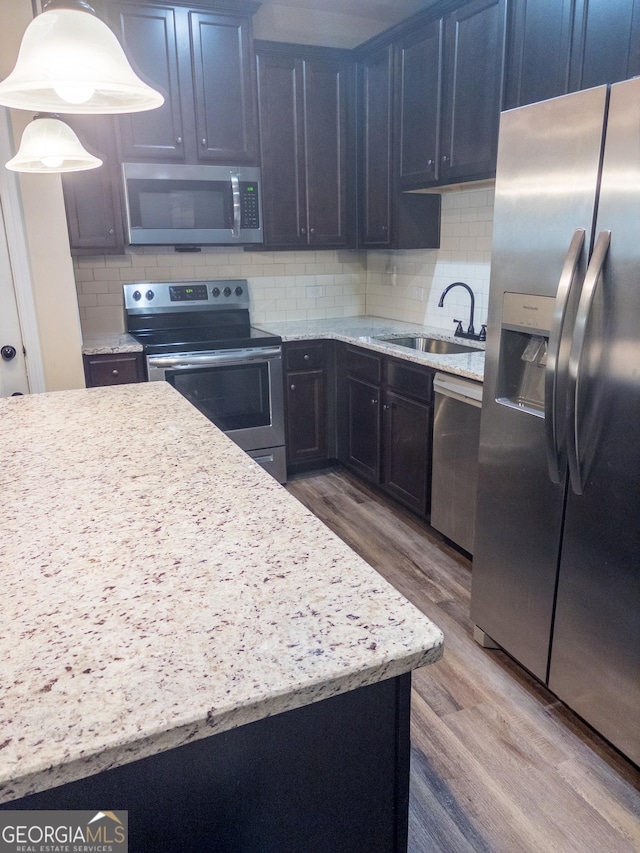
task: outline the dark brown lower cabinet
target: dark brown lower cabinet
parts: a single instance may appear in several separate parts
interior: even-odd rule
[[[342,404],[337,407],[342,413],[339,423],[339,459],[352,470],[380,487],[407,506],[423,516],[427,516],[430,508],[430,487],[432,432],[432,395],[433,373],[431,369],[397,359],[384,357],[360,348],[348,346],[345,351],[339,395]]]
[[[92,387],[142,382],[146,380],[144,360],[142,353],[119,353],[111,354],[83,355],[83,359],[86,387]]]
[[[383,408],[383,461],[382,484],[385,489],[396,498],[422,515],[426,514],[430,488],[432,416],[431,406],[408,398],[388,390],[385,394]]]
[[[306,467],[311,463],[321,462],[327,459],[330,453],[330,419],[328,363],[329,349],[325,341],[284,343],[285,378],[285,409],[287,464],[289,470],[295,471],[297,467]]]
[[[346,382],[346,400],[347,430],[346,453],[344,460],[347,465],[362,476],[375,483],[380,483],[381,413],[381,391],[380,387],[349,377]]]

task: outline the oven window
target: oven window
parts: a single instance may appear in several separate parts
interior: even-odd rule
[[[262,362],[253,364],[214,367],[175,372],[167,371],[166,376],[167,380],[211,421],[224,431],[239,430],[271,425],[271,412],[269,388],[269,363]]]

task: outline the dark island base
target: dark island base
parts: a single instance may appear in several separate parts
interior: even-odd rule
[[[317,853],[401,853],[407,846],[410,741],[409,726],[411,676],[407,674],[265,719],[88,778],[4,804],[1,809],[40,809],[129,810],[129,853]]]

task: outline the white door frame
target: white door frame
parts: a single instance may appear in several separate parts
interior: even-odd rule
[[[26,363],[30,392],[34,393],[46,391],[45,380],[37,321],[29,254],[24,224],[24,218],[18,176],[3,165],[15,154],[12,144],[13,134],[7,108],[0,107],[0,196],[4,213],[4,224],[23,343],[26,351]]]

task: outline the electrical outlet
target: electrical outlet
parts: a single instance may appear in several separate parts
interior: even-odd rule
[[[307,298],[321,298],[323,295],[323,286],[307,286],[306,291]]]
[[[410,287],[410,297],[419,301],[423,301],[424,296],[424,292],[423,288],[417,287]]]

